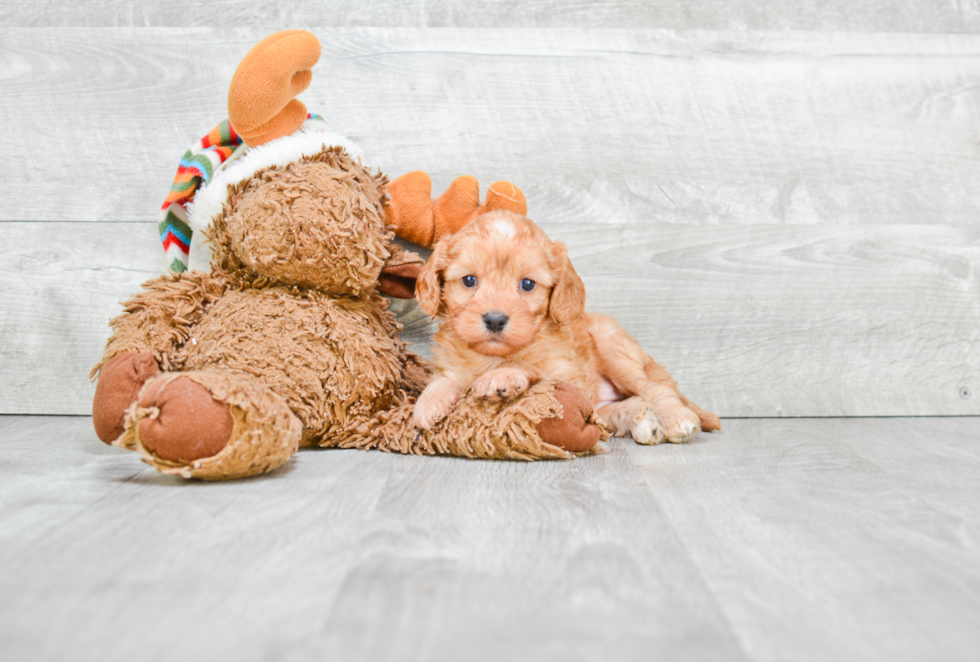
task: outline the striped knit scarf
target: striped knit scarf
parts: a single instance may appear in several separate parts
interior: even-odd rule
[[[185,152],[180,162],[175,179],[161,211],[161,220],[158,227],[163,247],[170,261],[169,269],[174,272],[183,272],[187,270],[192,231],[187,222],[187,206],[193,199],[198,189],[209,182],[214,173],[242,144],[242,139],[226,119]]]

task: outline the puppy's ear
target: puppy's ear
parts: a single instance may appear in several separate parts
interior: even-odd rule
[[[561,242],[553,242],[551,250],[551,259],[556,280],[551,292],[548,311],[549,315],[557,324],[562,325],[568,324],[577,320],[583,315],[586,296],[584,284],[569,260],[566,247]]]
[[[423,312],[433,318],[438,314],[441,304],[442,274],[447,262],[447,253],[452,237],[448,236],[438,241],[432,254],[419,273],[415,284],[415,296]]]

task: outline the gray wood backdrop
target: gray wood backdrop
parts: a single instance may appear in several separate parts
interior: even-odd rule
[[[154,225],[183,149],[225,117],[226,88],[237,62],[258,39],[279,28],[298,27],[313,30],[325,46],[311,87],[301,98],[335,128],[363,145],[369,163],[392,175],[423,168],[441,188],[458,174],[515,181],[527,194],[531,216],[566,244],[589,289],[589,309],[614,314],[699,402],[725,416],[963,415],[980,413],[980,4],[971,1],[763,2],[744,0],[566,3],[557,0],[394,2],[20,2],[0,1],[0,366],[0,413],[88,414],[93,388],[85,376],[99,357],[118,304],[166,267]],[[398,305],[408,336],[423,352],[431,328],[413,303]]]

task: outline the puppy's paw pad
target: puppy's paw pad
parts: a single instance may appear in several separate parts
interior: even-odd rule
[[[637,443],[645,445],[653,445],[661,443],[665,440],[665,433],[658,419],[652,410],[647,409],[631,424],[631,431],[633,438]]]

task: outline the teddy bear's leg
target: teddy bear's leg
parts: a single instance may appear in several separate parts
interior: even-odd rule
[[[139,393],[138,407],[145,409],[155,409],[156,413],[139,421],[139,435],[143,446],[155,456],[173,462],[192,461],[213,456],[224,449],[231,437],[233,425],[229,404],[215,399],[207,388],[190,377],[181,376],[171,380],[155,380]]]
[[[98,379],[93,405],[93,423],[99,438],[106,443],[113,443],[123,433],[123,416],[146,381],[160,371],[173,369],[169,360],[190,334],[194,324],[202,317],[207,306],[216,301],[227,286],[226,280],[199,271],[158,277],[143,284],[144,291],[124,303],[124,313],[110,321],[114,331],[107,344],[102,359],[90,374]]]
[[[205,370],[183,373],[167,373],[148,380],[140,392],[135,405],[127,412],[124,434],[115,444],[139,451],[145,461],[165,473],[174,473],[188,478],[223,479],[246,477],[271,471],[286,462],[297,451],[302,431],[301,422],[289,409],[284,400],[256,379],[220,371]]]
[[[530,460],[543,459],[568,459],[575,453],[603,452],[598,442],[610,438],[604,423],[594,415],[590,401],[580,389],[570,384],[541,381],[530,386],[527,391],[510,401],[494,402],[468,394],[459,399],[451,412],[429,431],[417,427],[414,420],[415,403],[410,401],[390,410],[379,413],[374,419],[360,426],[355,433],[337,445],[343,448],[370,449],[421,455],[451,455],[474,458]]]
[[[535,427],[544,442],[571,452],[584,452],[595,447],[600,439],[601,431],[593,416],[593,407],[588,397],[578,388],[568,383],[563,382],[555,385],[554,396],[562,406],[562,412],[558,415],[542,419]]]
[[[136,400],[137,395],[146,381],[159,373],[159,367],[152,353],[148,351],[140,352],[131,351],[118,354],[108,361],[101,369],[93,403],[93,423],[98,437],[107,444],[111,443],[123,433],[126,409]]]

